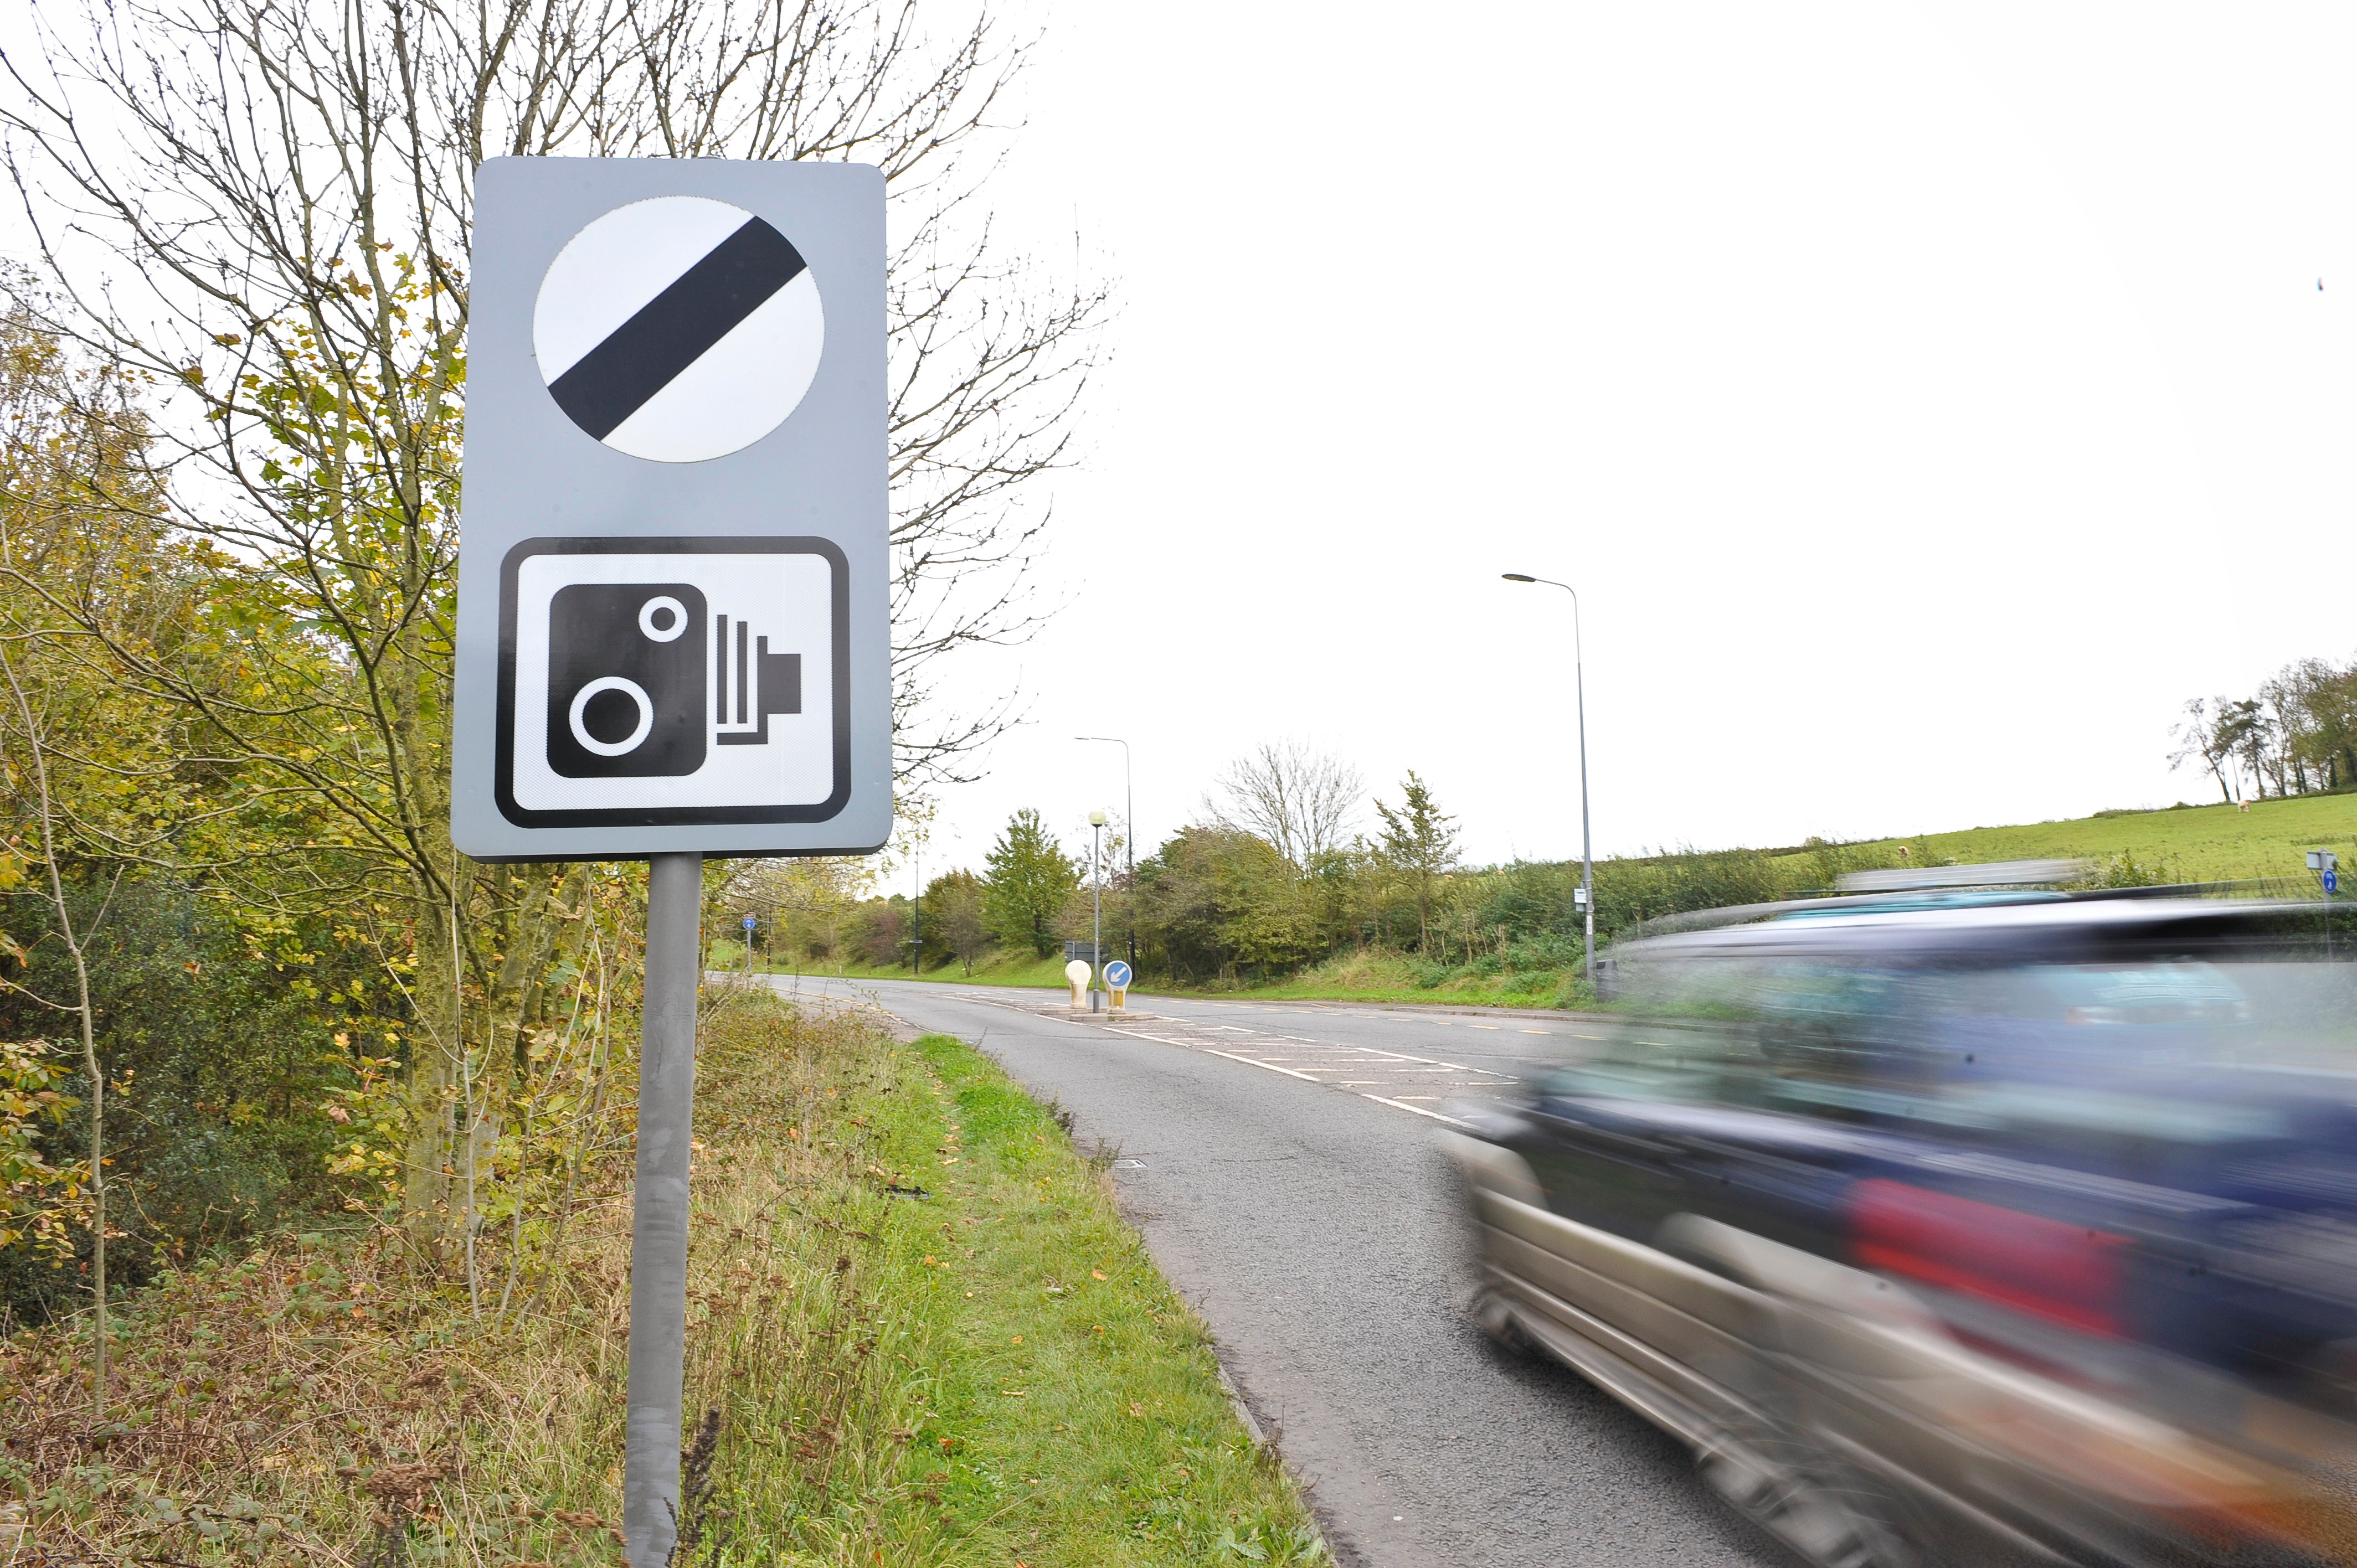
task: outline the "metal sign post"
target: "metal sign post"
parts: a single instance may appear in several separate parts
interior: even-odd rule
[[[2337,891],[2337,854],[2330,850],[2309,851],[2306,857],[2308,867],[2319,874],[2326,961],[2330,962],[2332,955],[2330,898]]]
[[[692,1111],[703,860],[707,856],[873,854],[892,831],[883,174],[873,166],[840,164],[494,157],[477,172],[453,748],[451,836],[459,851],[484,861],[649,860],[650,875],[624,1474],[624,1532],[634,1568],[667,1563],[678,1530]],[[749,975],[755,918],[744,919]]]
[[[691,853],[651,857],[632,1242],[623,1524],[630,1562],[639,1568],[667,1563],[676,1533],[679,1494],[689,1219],[689,1183],[703,856]]]
[[[1092,812],[1089,818],[1092,830],[1092,975],[1102,975],[1103,951],[1101,926],[1102,832],[1108,820],[1105,812],[1101,811]],[[1096,1010],[1096,986],[1092,983],[1091,993],[1091,1011]]]

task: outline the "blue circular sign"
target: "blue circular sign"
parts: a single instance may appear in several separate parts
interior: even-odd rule
[[[1105,983],[1110,989],[1127,989],[1133,977],[1131,966],[1125,961],[1115,960],[1106,964],[1103,972]]]
[[[742,924],[744,929],[748,932],[752,931],[756,926],[756,918],[753,915],[748,914],[743,918]]]

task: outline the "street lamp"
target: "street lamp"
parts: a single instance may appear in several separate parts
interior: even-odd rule
[[[1572,596],[1575,614],[1575,665],[1577,708],[1582,806],[1583,875],[1579,895],[1584,915],[1584,957],[1587,981],[1592,996],[1595,983],[1593,875],[1584,713],[1584,672],[1581,643],[1578,594],[1567,584],[1518,573],[1501,574],[1506,581],[1558,586]]]
[[[1130,744],[1121,737],[1075,736],[1076,741],[1120,744],[1125,750],[1125,875],[1129,881],[1132,905],[1127,935],[1128,960],[1134,971],[1137,961],[1135,935],[1135,919],[1134,849],[1135,833],[1132,781]]]

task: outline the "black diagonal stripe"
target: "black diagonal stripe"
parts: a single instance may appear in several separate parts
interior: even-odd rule
[[[756,217],[738,229],[549,385],[557,403],[588,434],[602,440],[802,271],[806,263],[790,242],[767,221]]]

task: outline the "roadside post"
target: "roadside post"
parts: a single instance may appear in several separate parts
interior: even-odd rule
[[[1092,974],[1102,973],[1103,953],[1101,923],[1102,832],[1108,820],[1105,812],[1098,811],[1091,812],[1089,820],[1092,830]],[[1092,983],[1090,994],[1090,1011],[1098,1010],[1097,989]]]
[[[2337,892],[2337,854],[2330,850],[2309,851],[2306,857],[2308,868],[2318,873],[2320,890],[2320,901],[2324,929],[2325,954],[2328,963],[2331,959],[2331,929],[2330,899]]]
[[[632,1568],[666,1564],[678,1531],[694,1057],[705,858],[875,853],[892,831],[886,426],[884,180],[880,169],[855,164],[521,157],[486,160],[476,176],[453,745],[451,835],[457,850],[484,862],[648,861],[649,902],[632,1242],[622,1527]]]
[[[1133,978],[1132,966],[1126,961],[1116,959],[1104,965],[1104,981],[1110,992],[1110,1011],[1117,1014],[1125,1010],[1125,992]]]
[[[757,920],[754,915],[748,913],[742,918],[745,949],[745,970],[748,982],[753,972],[753,951]]]
[[[1136,960],[1135,917],[1135,844],[1136,831],[1134,806],[1134,783],[1131,768],[1131,749],[1128,741],[1121,737],[1097,736],[1075,736],[1076,741],[1117,744],[1123,746],[1125,758],[1125,878],[1132,890],[1132,905],[1126,923],[1128,961],[1134,965]]]

